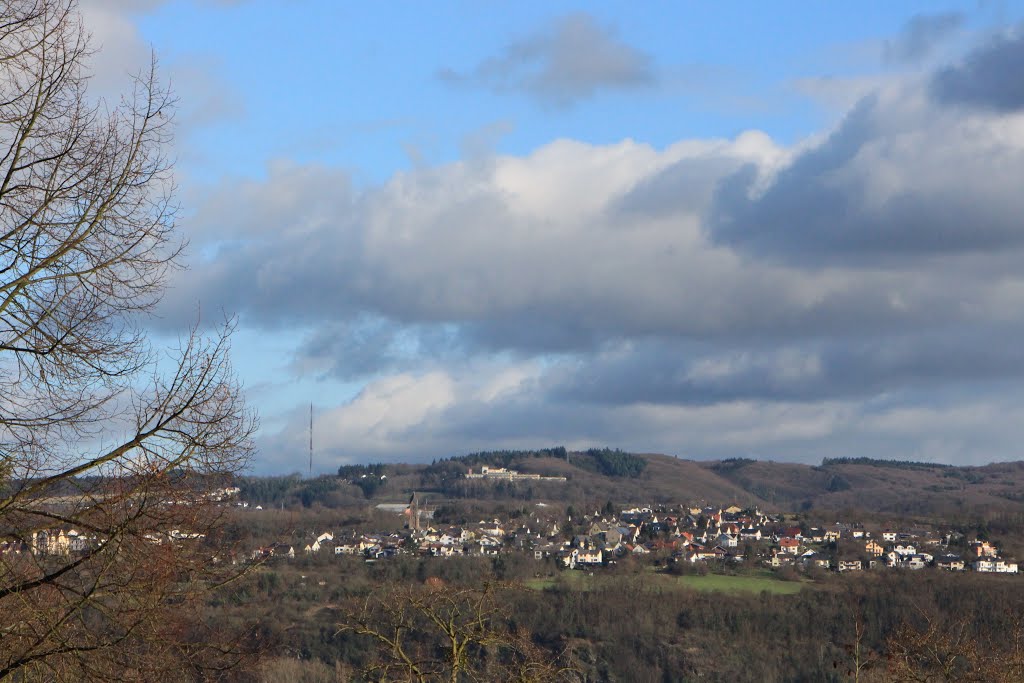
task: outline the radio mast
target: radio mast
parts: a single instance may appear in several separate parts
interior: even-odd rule
[[[311,401],[310,405],[309,418],[309,476],[312,477],[313,453],[313,405]]]

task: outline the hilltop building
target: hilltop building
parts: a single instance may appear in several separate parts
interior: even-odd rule
[[[504,468],[495,468],[487,466],[482,466],[480,473],[474,473],[471,467],[465,475],[467,479],[481,479],[515,481],[521,480],[540,481],[552,481],[565,482],[567,477],[561,476],[544,476],[537,474],[521,473],[517,471]]]

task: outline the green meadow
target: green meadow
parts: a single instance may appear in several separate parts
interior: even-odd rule
[[[723,575],[717,574],[677,576],[659,573],[644,573],[635,577],[636,581],[645,587],[654,590],[680,590],[717,591],[727,593],[758,593],[765,591],[775,594],[796,594],[808,585],[803,582],[783,581],[768,575]],[[621,584],[625,577],[594,574],[582,571],[567,571],[555,577],[528,580],[524,582],[526,586],[535,590],[562,588],[574,590],[589,591],[606,585]]]

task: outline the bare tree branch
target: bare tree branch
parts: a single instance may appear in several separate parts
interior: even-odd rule
[[[19,0],[0,4],[0,679],[103,680],[125,676],[147,680],[185,680],[189,671],[220,669],[231,664],[232,643],[189,641],[185,624],[204,591],[229,580],[236,569],[217,565],[204,541],[221,517],[207,492],[246,464],[257,421],[246,408],[229,360],[230,319],[211,337],[191,329],[168,360],[155,353],[144,329],[145,318],[163,292],[168,273],[179,267],[183,242],[175,230],[174,182],[168,153],[175,98],[159,82],[155,59],[120,102],[112,106],[88,96],[88,62],[92,52],[74,0]]]

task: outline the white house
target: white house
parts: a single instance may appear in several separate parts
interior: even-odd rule
[[[738,540],[735,535],[728,533],[721,533],[715,540],[716,544],[726,548],[736,548],[738,545]]]
[[[980,557],[972,564],[975,571],[986,573],[1018,573],[1018,564],[1014,562],[1009,562],[997,557],[988,556],[986,557]]]

